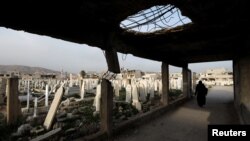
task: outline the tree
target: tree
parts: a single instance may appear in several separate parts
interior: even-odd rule
[[[80,71],[80,75],[83,79],[84,78],[86,74],[87,73],[83,70]]]

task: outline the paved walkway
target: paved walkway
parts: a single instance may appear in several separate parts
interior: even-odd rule
[[[198,107],[196,102],[196,98],[186,103],[180,107],[174,109],[165,114],[158,118],[147,123],[135,129],[131,129],[123,133],[115,138],[115,141],[207,141],[207,124],[240,124],[235,111],[233,103],[233,87],[220,87],[218,86],[208,90],[207,103],[205,107],[203,108]]]

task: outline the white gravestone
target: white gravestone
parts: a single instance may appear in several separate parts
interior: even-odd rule
[[[162,81],[159,81],[159,93],[158,91],[159,95],[162,95]]]
[[[101,86],[102,85],[98,84],[96,90],[96,94],[94,104],[95,108],[96,106],[96,111],[99,112],[100,110],[101,94]]]
[[[131,99],[132,89],[131,85],[128,84],[126,88],[126,101],[127,103],[131,103]]]
[[[146,96],[145,89],[143,84],[140,84],[139,88],[140,100],[143,102],[147,101],[146,100]]]
[[[137,110],[141,111],[142,109],[140,101],[139,103],[139,98],[137,86],[136,85],[132,85],[132,105],[134,105],[135,106]]]
[[[47,108],[48,104],[48,99],[49,91],[49,87],[47,83],[45,93],[45,105]]]
[[[71,73],[70,76],[70,82],[69,87],[72,87],[73,85],[73,77]]]
[[[53,121],[55,116],[60,103],[61,103],[61,101],[64,91],[63,85],[61,85],[61,86],[56,93],[51,105],[45,120],[43,126],[44,124],[44,126],[47,130],[51,129]]]
[[[134,103],[135,102],[139,102],[139,98],[137,86],[136,85],[132,85],[132,102]]]
[[[33,117],[37,117],[37,105],[38,99],[39,98],[35,97],[34,104],[34,113]]]
[[[85,83],[83,81],[81,89],[81,94],[80,94],[82,101],[84,99],[85,91]]]
[[[115,91],[114,89],[115,93],[115,97],[119,97],[119,91],[120,89],[118,84],[116,83],[115,82],[114,87]]]

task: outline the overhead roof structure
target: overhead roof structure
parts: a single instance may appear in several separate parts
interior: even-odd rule
[[[86,0],[78,2],[76,1],[60,1],[56,2],[48,1],[34,1],[28,0],[14,2],[10,1],[1,3],[0,8],[0,26],[17,30],[22,30],[26,32],[47,36],[72,42],[94,46],[104,49],[112,48],[121,53],[132,54],[136,56],[159,61],[168,62],[174,65],[181,65],[187,63],[210,61],[229,60],[234,59],[237,55],[249,52],[249,25],[250,17],[248,14],[250,11],[247,0],[130,0],[126,1],[122,0]],[[159,5],[171,5],[179,9],[183,15],[191,19],[192,23],[187,24],[172,28],[168,28],[148,33],[143,33],[124,29],[120,27],[121,22],[130,16],[148,8]]]

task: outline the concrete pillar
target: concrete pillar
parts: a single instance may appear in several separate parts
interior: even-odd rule
[[[105,55],[108,66],[108,70],[115,73],[120,73],[120,69],[119,62],[117,54],[117,52],[110,48],[110,49],[105,51]]]
[[[240,92],[240,72],[239,68],[240,69],[239,65],[239,61],[238,59],[236,60],[237,59],[233,60],[233,77],[234,81],[233,79],[234,83],[234,102],[235,106],[239,106],[241,102],[240,101],[241,97]]]
[[[192,74],[192,92],[195,92],[196,86],[196,73],[194,71]]]
[[[113,88],[111,84],[108,80],[104,79],[102,79],[101,86],[101,106],[100,113],[101,123],[100,128],[101,126],[101,131],[106,132],[109,138],[111,138],[112,134],[112,120],[113,102]]]
[[[21,107],[20,102],[18,98],[18,78],[8,78],[7,81],[6,93],[7,97],[7,124],[10,125],[15,124],[15,123],[21,114]]]
[[[191,98],[192,90],[192,73],[190,69],[188,69],[188,77],[187,75],[188,79],[188,86],[187,84],[188,91],[187,96],[188,94],[188,98]]]
[[[233,60],[233,64],[234,78],[234,90],[235,94],[234,96],[236,104],[236,105],[240,105],[242,103],[246,104],[250,104],[250,86],[249,88],[250,80],[250,56],[244,56],[246,57],[241,57],[237,59]]]
[[[189,93],[188,82],[188,69],[187,65],[182,68],[183,83],[183,93],[184,97],[188,97]]]
[[[234,81],[234,103],[239,115],[240,122],[243,124],[250,124],[250,86],[249,88],[250,80],[250,56],[242,56],[238,58],[233,60],[233,69],[234,77],[233,75]]]
[[[6,95],[6,86],[7,80],[3,78],[0,80],[1,81],[0,92],[0,107],[3,103],[4,105],[4,98]]]
[[[168,99],[169,95],[168,97],[169,93],[169,64],[163,62],[162,65],[162,92],[161,101],[163,105],[168,105],[169,97]]]

